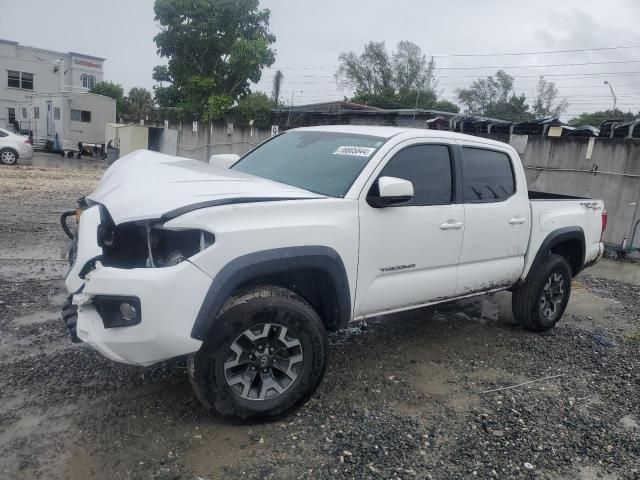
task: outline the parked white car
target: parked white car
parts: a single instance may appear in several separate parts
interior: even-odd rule
[[[33,157],[33,147],[29,138],[21,135],[15,134],[3,129],[0,129],[0,163],[7,165],[13,165],[17,162],[19,158],[30,159]]]
[[[251,419],[275,417],[291,409],[316,389],[327,367],[327,332],[343,328],[351,321],[500,290],[512,290],[514,318],[527,330],[540,331],[553,327],[561,317],[569,299],[572,277],[599,259],[604,251],[600,236],[607,222],[602,201],[527,191],[524,169],[515,150],[507,144],[450,132],[389,127],[331,126],[290,130],[260,145],[227,169],[197,161],[139,150],[115,162],[85,202],[71,253],[72,266],[65,283],[72,297],[62,312],[74,340],[86,342],[112,360],[145,366],[177,356],[188,356],[191,382],[203,405],[221,414]]]

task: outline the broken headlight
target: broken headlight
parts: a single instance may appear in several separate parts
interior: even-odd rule
[[[212,233],[197,229],[179,230],[169,230],[158,226],[132,223],[115,226],[110,222],[106,222],[98,231],[98,241],[103,250],[102,265],[120,268],[158,268],[174,266],[212,245],[216,239]]]
[[[212,233],[201,230],[194,229],[186,230],[169,230],[158,228],[147,227],[147,250],[149,253],[147,261],[147,267],[168,267],[176,265],[181,262],[212,245],[215,239]]]

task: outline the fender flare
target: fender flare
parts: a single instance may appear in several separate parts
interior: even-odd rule
[[[584,265],[586,246],[584,231],[581,227],[576,226],[574,227],[566,227],[555,230],[548,234],[541,244],[528,272],[527,273],[527,280],[533,270],[539,266],[543,261],[548,252],[555,246],[567,240],[577,240],[581,247],[581,252],[579,266],[574,275],[575,276],[583,269]]]
[[[339,254],[331,248],[324,246],[302,246],[280,248],[260,251],[241,256],[227,263],[214,278],[197,316],[191,332],[191,337],[200,340],[204,340],[214,324],[225,301],[239,286],[254,279],[268,275],[303,269],[314,269],[319,270],[329,275],[333,282],[337,299],[337,322],[338,328],[342,328],[350,321],[352,314],[351,297],[349,283],[345,267]]]

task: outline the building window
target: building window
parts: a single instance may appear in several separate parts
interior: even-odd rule
[[[33,90],[34,88],[34,75],[31,73],[22,72],[21,75],[21,87],[22,89],[26,89]]]
[[[20,72],[16,71],[9,70],[8,73],[8,85],[9,87],[20,88]]]
[[[60,120],[60,108],[58,107],[54,107],[54,120]]]
[[[11,107],[8,107],[8,122],[10,125],[14,125],[16,122],[16,112],[15,108]]]
[[[31,73],[8,70],[8,87],[19,88],[33,90],[34,86],[34,75]]]
[[[96,81],[96,80],[95,76],[91,75],[88,78],[88,87],[89,89],[93,89],[95,85]]]
[[[86,123],[90,123],[91,121],[91,111],[77,110],[72,109],[71,112],[71,120],[73,121],[77,121]]]
[[[82,87],[85,88],[89,88],[88,85],[88,75],[84,74],[81,75],[81,79]]]
[[[34,120],[36,120],[40,118],[39,111],[39,107],[34,107]]]
[[[21,107],[21,115],[23,119],[27,119],[28,118],[28,114],[27,109],[26,107]]]

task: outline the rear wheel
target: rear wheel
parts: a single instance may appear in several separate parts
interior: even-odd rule
[[[12,165],[16,163],[18,158],[18,154],[15,150],[8,148],[0,150],[0,162],[5,165]]]
[[[572,272],[566,259],[558,255],[550,254],[529,276],[524,285],[514,289],[512,297],[512,310],[516,321],[526,329],[534,331],[543,331],[552,328],[561,318],[566,308],[570,296]]]
[[[203,405],[221,415],[250,420],[277,418],[296,406],[314,392],[326,371],[327,341],[323,324],[316,311],[298,295],[284,288],[268,286],[240,292],[226,302],[216,322],[213,330],[200,349],[189,361],[189,375],[196,394]]]

